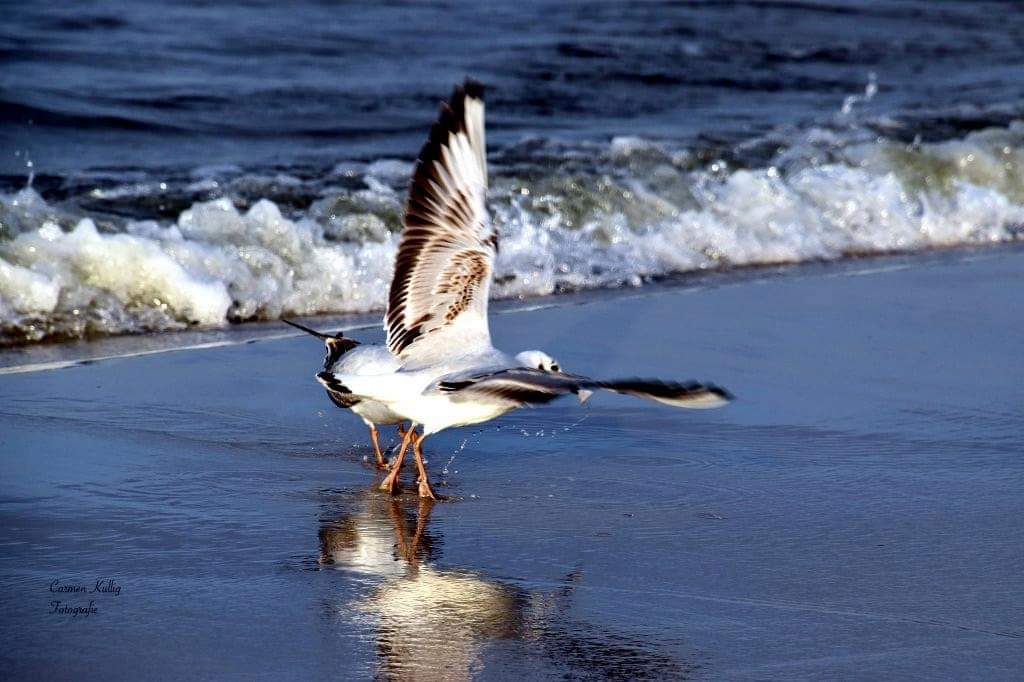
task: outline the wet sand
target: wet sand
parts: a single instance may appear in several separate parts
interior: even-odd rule
[[[542,347],[571,371],[599,375],[656,375],[717,381],[740,398],[724,410],[689,412],[608,396],[515,413],[487,426],[444,433],[427,441],[431,471],[452,501],[426,506],[410,494],[391,500],[376,493],[363,424],[333,407],[312,380],[322,353],[306,336],[105,360],[73,367],[0,376],[0,572],[6,597],[0,629],[0,670],[5,678],[170,679],[225,676],[456,679],[559,678],[774,679],[1014,679],[1024,664],[1024,493],[1024,248],[1007,248],[797,268],[784,273],[569,299],[566,305],[494,316],[495,341],[508,350]],[[87,614],[52,613],[52,602],[97,609]],[[51,591],[79,584],[88,592]]]

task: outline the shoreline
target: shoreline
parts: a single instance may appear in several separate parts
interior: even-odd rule
[[[695,291],[713,287],[735,286],[762,279],[817,276],[823,271],[830,271],[833,276],[857,276],[897,268],[924,267],[931,263],[976,258],[996,257],[1003,251],[1024,251],[1024,242],[1002,242],[989,245],[962,245],[918,251],[858,255],[835,260],[818,260],[776,265],[748,265],[725,269],[686,272],[660,277],[636,287],[597,288],[519,299],[491,299],[491,315],[504,315],[565,306],[584,305],[597,301],[646,296],[674,290]],[[0,347],[0,376],[60,369],[90,363],[158,354],[191,351],[250,344],[303,336],[277,319],[236,324],[218,328],[107,336],[94,339]],[[325,314],[290,318],[315,328],[348,332],[374,329],[379,326],[381,311],[356,314]],[[891,263],[886,267],[862,267],[866,263]]]

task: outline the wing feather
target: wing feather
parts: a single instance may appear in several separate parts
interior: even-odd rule
[[[420,152],[406,204],[405,225],[399,246],[384,324],[390,351],[408,364],[449,353],[454,342],[463,352],[491,347],[487,315],[489,292],[498,240],[486,211],[487,172],[485,146],[483,88],[469,79],[455,88],[450,102],[442,105],[428,141]]]
[[[680,382],[665,381],[658,379],[636,379],[597,380],[582,376],[527,368],[513,368],[438,383],[437,389],[452,396],[453,401],[470,400],[486,397],[517,406],[529,404],[544,404],[564,395],[575,394],[584,399],[591,389],[601,389],[652,400],[673,406],[695,409],[719,407],[734,399],[727,390],[713,384],[694,381]]]

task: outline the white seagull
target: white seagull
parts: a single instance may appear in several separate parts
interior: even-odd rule
[[[281,319],[286,323],[324,341],[325,349],[323,371],[377,376],[397,372],[403,364],[384,344],[365,344],[345,336],[340,331],[333,335],[320,332],[290,320]],[[406,432],[402,425],[405,419],[384,404],[377,401],[334,391],[328,387],[325,394],[339,408],[350,410],[361,418],[369,429],[377,467],[385,470],[387,466],[379,441],[377,425],[398,425],[398,433],[403,439],[399,457],[404,457],[404,452],[409,443],[404,440]],[[558,362],[542,351],[526,351],[517,356],[518,361],[527,366],[550,372],[561,371]],[[389,478],[381,488],[386,492],[394,492],[396,480]],[[414,432],[411,438],[417,438]]]
[[[382,487],[388,490],[397,478],[406,447],[412,442],[419,474],[418,495],[436,499],[422,460],[423,439],[444,429],[487,421],[524,405],[546,403],[562,395],[575,394],[584,400],[594,388],[643,397],[676,407],[707,408],[723,405],[732,398],[728,392],[712,384],[668,382],[656,379],[597,380],[558,371],[546,371],[525,360],[541,356],[539,350],[513,357],[492,346],[488,323],[488,298],[498,240],[486,210],[487,172],[485,150],[483,87],[470,79],[455,88],[450,103],[444,104],[418,159],[405,209],[405,225],[400,242],[384,323],[388,348],[401,364],[397,370],[377,374],[324,370],[316,377],[333,395],[378,403],[412,423],[403,439],[403,447]],[[413,436],[416,425],[422,425],[423,436]]]
[[[283,318],[283,322],[323,340],[325,345],[323,371],[377,375],[396,372],[401,366],[401,362],[383,344],[363,344],[356,340],[345,337],[340,331],[332,336]],[[377,467],[386,469],[386,463],[379,443],[377,425],[398,425],[399,434],[404,437],[405,432],[402,426],[403,418],[381,403],[350,395],[338,394],[328,389],[327,394],[331,401],[340,408],[350,410],[360,417],[369,429]]]

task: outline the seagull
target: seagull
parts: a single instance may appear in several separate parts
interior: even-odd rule
[[[327,334],[286,319],[281,320],[286,323],[324,341],[325,349],[323,371],[336,371],[376,375],[390,373],[398,370],[402,363],[382,344],[363,344],[356,340],[346,337],[340,332],[333,335]],[[404,437],[405,431],[402,427],[403,418],[379,402],[334,392],[328,389],[327,396],[339,408],[351,410],[360,417],[369,429],[377,467],[388,468],[379,443],[377,425],[398,425],[399,436]]]
[[[443,104],[416,164],[406,204],[404,222],[384,322],[387,347],[400,364],[397,370],[375,374],[324,369],[316,378],[327,390],[348,400],[371,400],[412,422],[388,479],[397,476],[407,445],[412,444],[418,472],[418,494],[436,500],[423,460],[422,443],[428,436],[450,428],[486,422],[521,406],[543,404],[570,393],[583,400],[598,389],[645,398],[676,407],[707,408],[722,406],[733,398],[728,391],[713,384],[642,379],[599,380],[560,371],[548,371],[523,361],[543,351],[512,356],[493,347],[488,324],[488,301],[499,237],[490,220],[485,201],[488,184],[485,145],[483,86],[470,78],[456,87],[449,102]],[[421,436],[411,436],[417,426],[423,427]]]
[[[287,319],[281,319],[287,324],[322,340],[325,346],[323,371],[377,375],[393,373],[401,367],[401,361],[384,344],[365,344],[345,336],[340,331],[333,335],[324,333]],[[380,446],[377,425],[398,425],[399,436],[403,438],[402,448],[399,452],[399,458],[404,458],[404,452],[409,443],[404,440],[406,431],[403,427],[404,418],[380,402],[334,391],[326,387],[327,396],[337,407],[350,410],[361,418],[369,429],[377,466],[380,470],[389,468]],[[517,361],[526,366],[549,372],[561,371],[558,362],[544,352],[535,350],[522,352],[517,357]],[[386,478],[381,488],[385,492],[394,493],[398,481],[394,478]],[[418,438],[413,431],[411,439]]]

